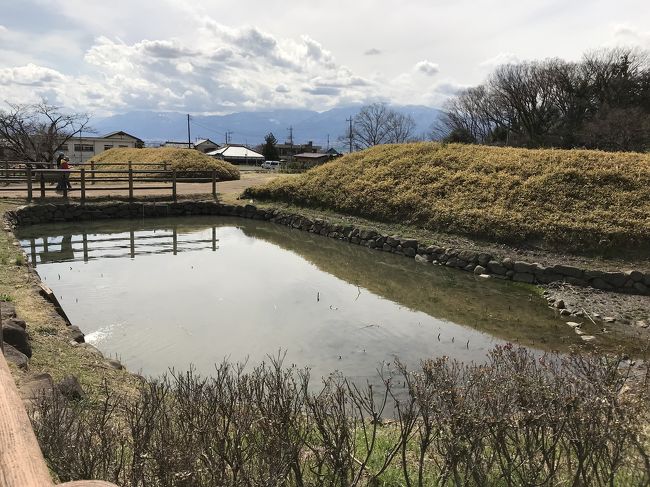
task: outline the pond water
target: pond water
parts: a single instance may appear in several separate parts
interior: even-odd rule
[[[483,361],[488,350],[509,340],[539,350],[565,350],[581,341],[530,287],[497,280],[486,281],[468,273],[436,266],[424,266],[409,259],[341,242],[266,222],[224,217],[189,217],[180,219],[85,222],[34,226],[21,229],[17,235],[45,283],[54,290],[70,320],[86,334],[86,340],[108,355],[119,357],[129,370],[157,376],[171,368],[186,369],[192,364],[201,373],[209,374],[217,362],[224,360],[257,362],[282,350],[288,354],[284,362],[310,367],[317,378],[337,370],[352,378],[376,376],[376,370],[398,358],[413,365],[423,358],[445,355],[467,361]]]

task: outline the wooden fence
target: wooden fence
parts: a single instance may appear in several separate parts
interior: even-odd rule
[[[30,203],[36,196],[45,199],[48,193],[57,193],[57,184],[65,179],[72,186],[69,190],[66,184],[62,184],[61,195],[66,199],[70,193],[78,193],[83,205],[88,192],[96,191],[127,192],[129,200],[133,200],[135,192],[149,190],[169,190],[173,201],[177,201],[177,182],[212,182],[212,195],[216,199],[216,188],[217,178],[216,171],[191,171],[191,176],[168,169],[167,163],[137,163],[138,166],[151,167],[155,166],[159,169],[133,169],[133,162],[105,164],[111,166],[124,166],[126,169],[101,169],[102,165],[90,163],[90,168],[85,164],[66,170],[46,168],[47,163],[3,162],[4,167],[0,168],[0,192],[24,193]]]
[[[67,235],[56,238],[46,235],[25,237],[21,239],[21,246],[24,252],[30,257],[33,267],[50,262],[59,262],[88,261],[100,258],[121,258],[128,257],[133,259],[138,256],[170,253],[174,255],[180,253],[201,250],[210,250],[214,251],[218,250],[217,226],[211,226],[211,238],[190,238],[183,236],[179,239],[176,227],[172,227],[169,232],[163,232],[157,231],[153,233],[131,230],[98,236],[94,235],[90,237],[85,233],[73,236]],[[120,250],[106,255],[105,250],[116,248]]]

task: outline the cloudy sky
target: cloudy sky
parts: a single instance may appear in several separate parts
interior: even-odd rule
[[[0,101],[27,102],[41,99],[98,115],[143,109],[214,113],[298,107],[323,111],[336,106],[380,100],[393,103],[438,106],[460,87],[480,83],[494,66],[507,61],[553,57],[576,59],[587,49],[624,44],[650,48],[650,9],[646,0],[371,0],[286,1],[272,0],[240,0],[232,3],[215,0],[100,0],[0,0]]]

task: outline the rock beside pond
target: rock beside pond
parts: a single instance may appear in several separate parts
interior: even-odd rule
[[[77,326],[70,326],[69,328],[69,332],[72,339],[73,340],[78,343],[84,343],[85,341],[85,336]]]
[[[415,261],[422,264],[427,264],[429,263],[426,257],[421,255],[415,255]]]
[[[24,354],[9,344],[5,343],[4,346],[4,351],[5,359],[9,362],[13,363],[19,368],[24,370],[28,370],[28,357]]]
[[[17,317],[16,316],[15,306],[11,303],[2,301],[4,302],[0,302],[0,314],[3,324],[7,320]]]
[[[72,400],[79,400],[84,399],[86,395],[77,378],[72,375],[68,375],[56,385],[60,393],[66,398]]]
[[[55,387],[54,382],[50,374],[44,373],[35,375],[30,378],[22,385],[20,390],[22,397],[28,400],[37,400],[45,396],[50,396],[59,394],[59,390]]]
[[[26,330],[19,324],[14,323],[14,320],[11,320],[2,325],[3,339],[4,342],[9,344],[28,357],[32,357],[32,351]]]
[[[116,370],[120,370],[124,369],[124,367],[119,360],[115,359],[107,359],[106,362],[110,367],[116,369]]]

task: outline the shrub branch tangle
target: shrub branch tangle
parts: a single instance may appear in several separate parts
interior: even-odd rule
[[[535,486],[649,485],[647,422],[648,418],[647,377],[632,375],[630,365],[618,358],[572,355],[567,357],[547,356],[539,358],[525,349],[508,346],[494,348],[484,365],[466,365],[443,358],[424,361],[416,372],[399,363],[382,373],[381,387],[359,386],[339,376],[328,377],[319,393],[311,390],[308,371],[284,367],[281,355],[247,372],[243,365],[220,364],[211,378],[202,378],[193,371],[143,383],[136,397],[117,397],[106,389],[92,401],[69,403],[57,396],[43,397],[31,415],[34,427],[49,465],[62,481],[96,478],[127,486],[355,486],[359,485],[456,486]]]

